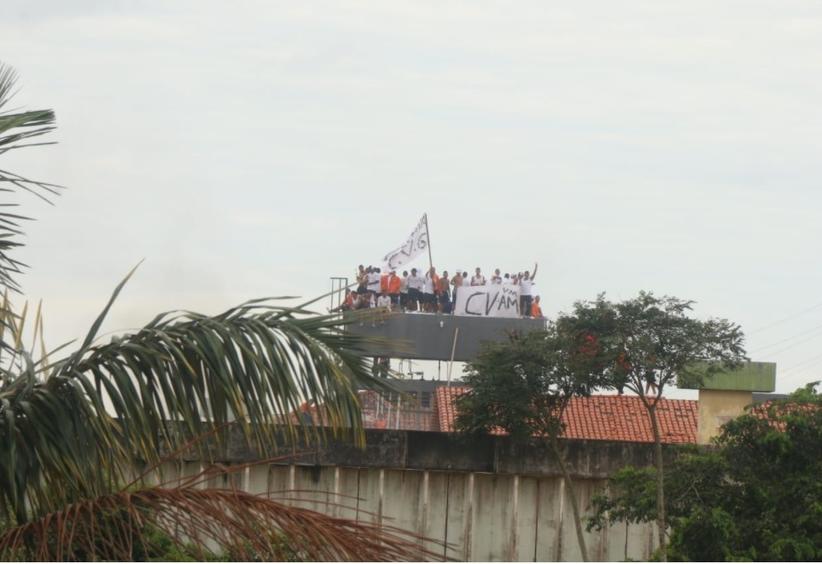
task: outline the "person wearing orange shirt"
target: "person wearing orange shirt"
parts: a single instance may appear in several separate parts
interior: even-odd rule
[[[400,277],[396,275],[396,270],[392,270],[388,276],[387,285],[387,292],[391,300],[391,302],[394,306],[398,306],[399,302],[401,287],[401,281]]]
[[[540,296],[536,295],[531,305],[530,317],[539,319],[543,318],[543,314],[540,305]]]
[[[388,294],[388,281],[389,275],[390,274],[386,273],[385,274],[381,274],[380,279],[380,293],[384,294]]]
[[[335,308],[327,310],[331,313],[352,310],[354,309],[355,300],[357,296],[357,292],[353,290],[345,289],[345,296],[344,300],[340,305]]]

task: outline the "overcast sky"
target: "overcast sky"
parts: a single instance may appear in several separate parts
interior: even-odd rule
[[[45,2],[4,0],[0,6],[0,57],[21,75],[15,105],[29,109],[54,108],[58,117],[57,145],[4,156],[2,167],[70,187],[52,208],[30,197],[17,198],[38,221],[29,226],[27,244],[20,257],[32,267],[22,280],[28,298],[44,300],[49,345],[82,335],[121,278],[141,259],[146,259],[114,308],[105,331],[140,326],[162,310],[185,308],[214,313],[250,298],[284,295],[316,296],[329,289],[331,276],[353,276],[355,264],[375,262],[407,237],[423,212],[428,212],[434,264],[440,269],[524,270],[539,261],[538,288],[548,316],[604,291],[612,299],[627,299],[643,289],[697,301],[696,315],[732,318],[746,329],[752,359],[778,362],[777,391],[789,391],[822,375],[822,221],[822,3],[817,1],[663,2],[210,2]]]

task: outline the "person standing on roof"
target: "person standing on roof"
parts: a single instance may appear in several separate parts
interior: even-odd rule
[[[535,263],[533,274],[528,271],[525,271],[519,280],[520,292],[520,311],[522,316],[528,316],[531,311],[533,286],[538,267],[538,263]]]
[[[540,297],[538,294],[534,299],[533,304],[532,302],[530,313],[530,317],[537,319],[543,319],[543,314],[540,305]]]
[[[450,280],[447,271],[444,271],[438,282],[438,289],[439,313],[451,314],[450,284]]]
[[[398,308],[399,304],[401,287],[401,279],[397,275],[395,270],[391,270],[387,280],[387,285],[388,295],[390,298],[392,305],[397,306]]]
[[[380,278],[379,269],[375,267],[370,267],[367,271],[367,290],[369,294],[374,295],[380,292]]]
[[[491,284],[498,284],[496,285],[502,284],[502,278],[500,274],[500,269],[499,268],[495,269],[494,274],[491,278]]]
[[[481,270],[478,266],[475,270],[475,275],[471,277],[470,286],[484,286],[486,283],[486,278],[481,274]]]
[[[366,293],[367,289],[368,278],[367,271],[361,263],[358,268],[356,279],[358,285],[356,290],[357,294],[362,295]]]
[[[418,275],[416,267],[411,269],[411,274],[408,278],[408,290],[409,310],[416,311],[421,308],[423,300],[423,295],[424,279]]]
[[[388,282],[389,274],[387,271],[386,273],[380,275],[380,293],[388,295]]]
[[[408,307],[408,279],[409,275],[408,271],[403,271],[403,275],[401,279],[400,292],[400,306],[404,312]]]
[[[435,267],[431,266],[430,270],[426,273],[423,288],[423,298],[425,306],[425,311],[432,313],[437,310],[437,293],[439,282],[439,277],[436,273]]]
[[[452,277],[451,282],[453,289],[451,296],[453,304],[457,303],[456,302],[459,289],[462,285],[463,279],[461,272],[457,268],[456,274]]]

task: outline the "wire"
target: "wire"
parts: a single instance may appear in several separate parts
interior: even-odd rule
[[[748,335],[754,334],[765,330],[789,320],[790,320],[798,316],[818,308],[822,306],[822,302],[816,304],[798,312],[790,315],[786,317],[773,322],[764,326],[759,327],[747,332]]]
[[[822,359],[822,354],[820,354],[809,358],[803,361],[788,367],[788,368],[779,371],[781,376],[796,369],[802,367],[819,359]]]
[[[761,351],[781,344],[792,340],[802,336],[814,333],[819,333],[822,329],[822,325],[818,325],[809,329],[796,334],[791,336],[758,348],[751,352],[752,354],[757,353]],[[809,339],[805,339],[797,342],[798,343],[804,342]]]

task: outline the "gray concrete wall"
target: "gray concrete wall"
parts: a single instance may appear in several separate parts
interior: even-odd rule
[[[236,486],[254,493],[267,493],[288,503],[339,517],[393,525],[447,543],[447,550],[434,542],[426,546],[450,559],[476,561],[579,561],[580,557],[567,490],[562,477],[539,477],[516,474],[358,467],[265,464],[251,467],[237,478]],[[652,526],[618,524],[602,531],[585,533],[590,557],[600,561],[621,561],[627,559],[648,560],[656,543]],[[581,508],[589,507],[592,495],[605,484],[602,479],[582,479],[575,482]],[[195,473],[200,466],[195,463],[185,463],[178,468],[184,474]],[[220,488],[227,483],[212,484]]]
[[[545,328],[545,320],[522,318],[503,318],[477,317],[414,313],[393,313],[380,318],[368,319],[359,319],[348,326],[350,332],[369,337],[377,337],[385,340],[367,344],[366,355],[384,357],[449,361],[454,346],[454,360],[465,361],[475,358],[483,341],[502,341],[511,330],[526,332]],[[455,329],[459,329],[455,344]]]
[[[321,449],[304,445],[291,451],[301,453],[299,462],[308,465],[335,465],[351,467],[366,467],[502,473],[548,476],[560,476],[561,472],[549,448],[541,440],[529,445],[517,445],[507,437],[466,438],[457,434],[415,431],[367,430],[365,450],[354,447],[350,442],[329,440]],[[641,443],[571,440],[561,440],[560,445],[572,476],[583,478],[606,478],[624,465],[648,466],[653,464],[653,449],[651,443]],[[237,426],[230,430],[231,436],[220,446],[214,446],[215,459],[234,463],[253,462],[262,458],[259,453],[245,446]],[[193,451],[186,459],[197,460],[197,454]]]
[[[449,544],[446,556],[458,560],[572,561],[580,559],[567,487],[550,453],[539,444],[519,448],[503,437],[489,437],[475,442],[440,433],[368,431],[368,447],[363,451],[342,443],[330,443],[325,448],[296,458],[298,463],[263,464],[250,467],[241,477],[234,477],[237,486],[255,493],[270,493],[298,505],[340,517],[391,524]],[[644,465],[651,463],[652,449],[650,444],[586,441],[562,441],[574,480],[580,509],[587,513],[593,495],[606,485],[606,477],[625,464]],[[620,524],[586,534],[590,558],[605,561],[636,560],[647,560],[655,546],[653,526]],[[260,460],[255,453],[232,441],[223,461],[233,463]],[[201,466],[194,456],[179,465],[182,473],[193,473]]]

